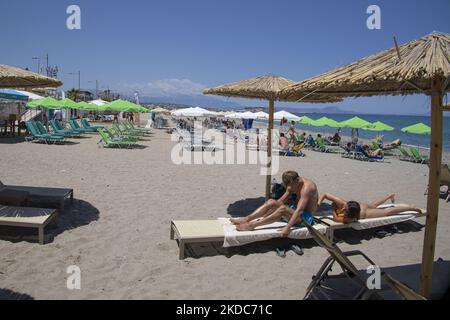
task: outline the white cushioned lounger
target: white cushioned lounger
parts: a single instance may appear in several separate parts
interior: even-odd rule
[[[406,211],[399,214],[385,217],[369,219],[363,219],[349,224],[345,224],[333,221],[331,216],[320,220],[329,225],[331,234],[330,237],[332,239],[334,230],[351,228],[357,230],[366,230],[389,225],[393,225],[399,223],[408,221],[417,218],[421,217],[426,216],[426,211],[422,209],[422,214],[412,211]],[[388,205],[384,205],[377,207],[381,209],[386,208],[395,207],[395,204],[390,204]]]
[[[229,222],[229,218],[221,218],[214,220],[171,221],[170,239],[175,239],[179,241],[179,258],[184,260],[185,254],[185,245],[193,243],[218,242],[223,242],[223,247],[233,247],[271,239],[280,237],[280,229],[286,225],[286,223],[278,222],[258,228],[253,231],[245,231],[243,232],[237,231],[235,226]],[[289,236],[292,239],[307,239],[312,238],[309,233],[306,227],[304,228],[297,228],[292,230]],[[328,234],[328,227],[322,224],[316,224],[313,226],[323,234]]]

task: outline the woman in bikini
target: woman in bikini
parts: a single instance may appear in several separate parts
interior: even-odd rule
[[[395,203],[395,194],[391,194],[380,198],[370,203],[359,203],[355,201],[348,201],[346,200],[328,193],[322,193],[319,198],[319,206],[326,200],[331,200],[333,212],[333,220],[337,222],[346,223],[350,223],[362,219],[379,218],[398,214],[407,211],[414,211],[422,215],[422,210],[412,205],[402,204],[397,205],[394,207],[390,207],[383,209],[377,208],[381,205],[385,203],[389,200],[393,203]]]

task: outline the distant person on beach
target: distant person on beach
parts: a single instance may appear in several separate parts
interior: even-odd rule
[[[316,212],[318,208],[318,204],[319,196],[316,184],[311,180],[304,177],[300,177],[298,173],[293,171],[286,171],[282,177],[283,185],[286,190],[283,196],[279,200],[271,199],[252,213],[246,217],[231,219],[231,223],[235,224],[238,231],[251,231],[258,227],[276,222],[283,219],[287,224],[284,228],[280,230],[282,238],[288,236],[291,228],[302,224],[302,218],[306,219],[312,217]],[[294,203],[290,205],[287,204],[294,194]]]
[[[370,147],[366,144],[362,147],[368,156],[373,157],[380,157],[384,156],[383,150],[381,149],[374,150],[370,150]]]
[[[287,137],[286,137],[284,133],[281,133],[280,136],[279,141],[279,145],[281,149],[288,149],[289,147],[289,141]]]
[[[330,201],[332,205],[333,215],[333,220],[342,223],[351,223],[362,219],[379,218],[398,214],[407,211],[414,211],[420,214],[423,212],[413,205],[404,204],[382,209],[377,208],[381,205],[385,203],[389,200],[393,203],[395,203],[395,194],[386,195],[370,203],[361,203],[354,201],[348,201],[344,199],[328,193],[324,193],[320,195],[318,206],[320,206],[326,200]]]
[[[310,146],[314,146],[315,142],[314,139],[310,133],[306,139],[306,145]]]

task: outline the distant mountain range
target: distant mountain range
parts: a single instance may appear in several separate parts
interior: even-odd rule
[[[176,95],[172,96],[163,96],[159,97],[143,96],[139,97],[142,104],[150,104],[167,106],[173,108],[177,108],[197,106],[198,107],[226,110],[262,110],[267,111],[265,107],[250,107],[239,103],[235,101],[224,98],[205,95]],[[321,108],[297,108],[283,107],[284,110],[295,113],[323,113],[334,114],[357,113],[355,112],[348,111],[332,106]],[[123,98],[132,100],[135,98],[130,95],[121,95]]]

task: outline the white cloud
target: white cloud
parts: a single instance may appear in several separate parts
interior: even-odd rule
[[[194,82],[188,79],[164,79],[154,81],[144,84],[140,83],[134,84],[123,84],[124,89],[132,91],[138,90],[141,95],[152,96],[164,96],[185,95],[192,96],[201,95],[203,90],[205,87],[204,85]]]

